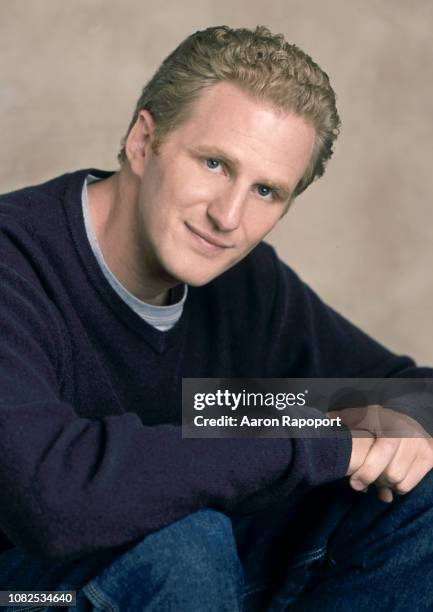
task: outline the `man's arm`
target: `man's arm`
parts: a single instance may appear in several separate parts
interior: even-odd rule
[[[418,367],[411,358],[394,354],[348,321],[328,306],[283,263],[272,253],[277,280],[271,333],[271,337],[280,339],[269,352],[273,359],[268,362],[275,373],[283,365],[285,369],[279,376],[325,378],[433,378],[433,368]],[[414,487],[433,466],[433,452],[431,440],[428,434],[433,434],[433,405],[430,394],[415,392],[404,398],[388,398],[386,405],[398,411],[393,420],[397,424],[397,417],[405,414],[407,427],[413,427],[413,435],[404,438],[396,436],[391,443],[391,436],[379,437],[375,440],[357,437],[358,420],[349,419],[350,410],[339,410],[330,416],[339,416],[354,433],[351,459],[347,474],[352,476],[351,482],[358,480],[360,490],[377,480],[380,498],[390,502],[390,487],[401,494]],[[416,431],[422,431],[421,436],[416,436]]]
[[[27,269],[25,276],[0,263],[2,286],[0,301],[0,443],[0,486],[3,494],[0,509],[0,526],[12,542],[36,554],[54,560],[63,560],[106,548],[128,544],[200,508],[211,507],[229,513],[241,502],[256,494],[260,506],[282,502],[300,484],[316,485],[344,476],[350,453],[351,441],[348,433],[344,439],[312,440],[189,440],[181,438],[180,428],[167,425],[148,427],[133,413],[96,419],[80,418],[72,405],[61,400],[62,372],[72,365],[65,360],[62,348],[66,331],[59,315],[37,281],[31,282]],[[252,501],[247,510],[255,511]]]

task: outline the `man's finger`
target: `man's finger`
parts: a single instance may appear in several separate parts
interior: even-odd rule
[[[417,486],[419,483],[432,468],[432,464],[431,461],[425,460],[415,460],[412,465],[411,469],[405,479],[398,483],[393,487],[396,492],[400,495],[403,495],[407,493]]]
[[[398,450],[401,440],[394,438],[378,438],[374,443],[366,457],[365,461],[359,469],[353,473],[350,479],[350,485],[356,490],[361,490],[379,478],[382,473],[390,463]]]
[[[394,498],[392,490],[388,487],[382,486],[377,486],[377,492],[378,498],[382,501],[387,503],[391,503],[392,502]]]
[[[418,450],[417,441],[414,445],[414,440],[410,439],[403,439],[397,451],[392,459],[379,478],[378,481],[381,485],[395,490],[400,483],[405,480],[414,467],[414,465],[417,460],[417,448]]]

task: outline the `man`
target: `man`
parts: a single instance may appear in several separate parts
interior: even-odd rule
[[[429,529],[432,510],[431,475],[433,447],[427,435],[428,411],[417,423],[408,407],[403,419],[414,438],[356,438],[359,419],[348,409],[340,412],[348,427],[323,439],[182,440],[179,426],[182,377],[354,377],[429,376],[431,371],[416,367],[410,358],[395,356],[323,304],[262,240],[287,211],[294,198],[323,173],[340,125],[334,95],[326,75],[305,53],[262,27],[252,31],[216,27],[191,35],[168,57],[143,91],[119,156],[119,172],[79,171],[2,197],[1,399],[0,522],[6,550],[0,556],[1,590],[77,590],[77,610],[217,610],[264,609],[325,610],[406,609],[415,596],[420,611],[430,609],[428,560],[433,548]],[[376,482],[379,496],[354,492]],[[411,493],[390,503],[394,493]],[[351,489],[343,476],[354,475]]]

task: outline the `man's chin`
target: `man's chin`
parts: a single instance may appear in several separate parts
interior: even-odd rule
[[[207,284],[220,274],[212,275],[206,275],[208,276],[201,275],[199,276],[195,275],[185,274],[178,276],[178,282],[187,284],[188,286],[195,287],[199,287],[203,286]]]

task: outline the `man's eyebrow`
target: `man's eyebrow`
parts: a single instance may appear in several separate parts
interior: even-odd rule
[[[200,155],[207,156],[211,158],[214,157],[219,159],[224,162],[229,166],[236,168],[240,167],[240,162],[234,157],[229,157],[226,152],[218,147],[214,146],[196,146],[191,149]]]
[[[192,151],[200,155],[217,158],[224,162],[228,167],[232,167],[236,169],[240,166],[240,162],[236,158],[227,156],[226,152],[216,146],[196,146],[191,148]],[[293,189],[289,185],[282,183],[277,183],[270,180],[265,179],[257,181],[257,184],[263,184],[275,191],[282,200],[288,199],[291,197]]]

